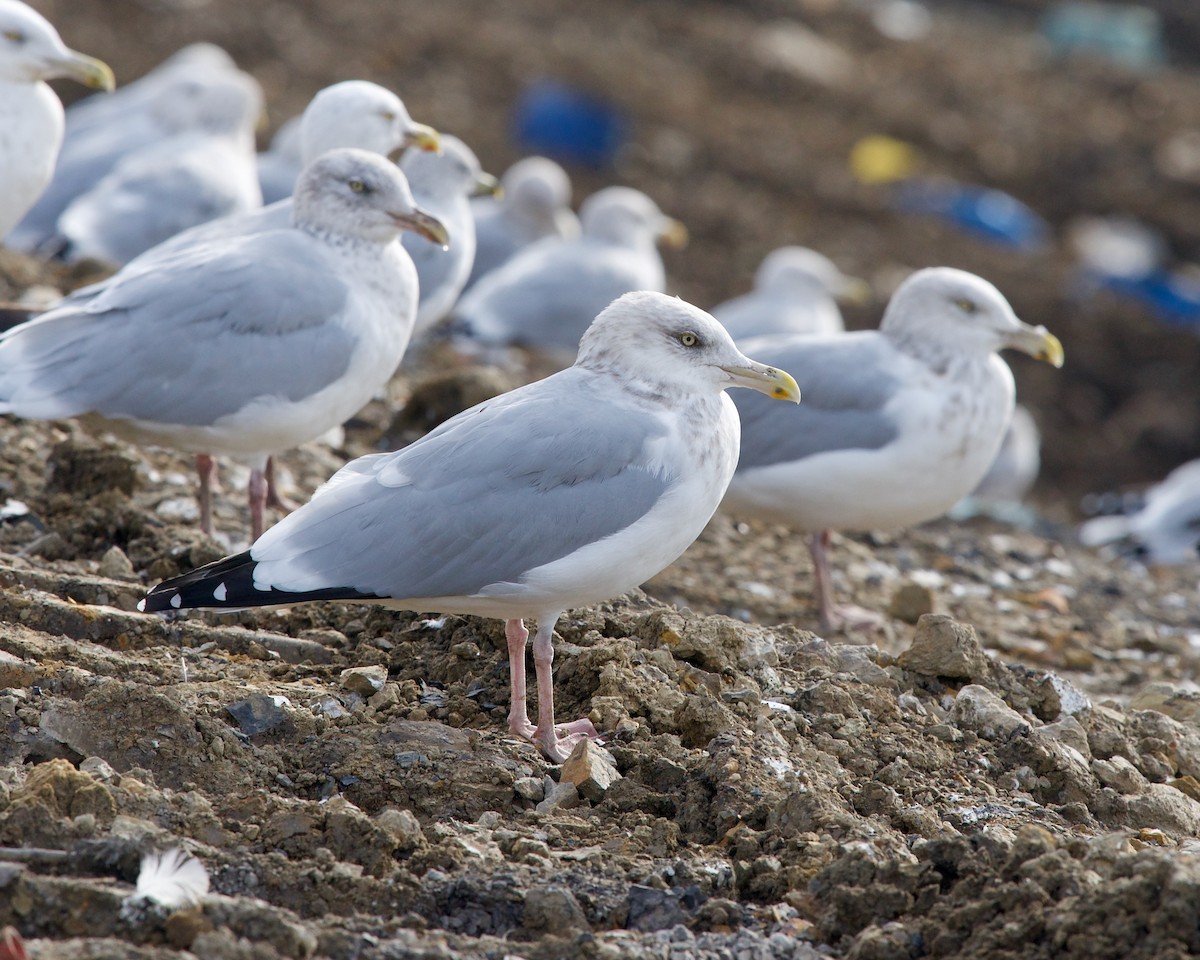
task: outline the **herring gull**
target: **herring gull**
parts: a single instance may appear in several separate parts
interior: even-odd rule
[[[1171,471],[1164,480],[1150,488],[1141,507],[1129,515],[1096,517],[1084,523],[1079,532],[1081,542],[1089,547],[1120,541],[1129,541],[1133,553],[1150,565],[1175,565],[1200,561],[1200,458],[1186,463]]]
[[[569,175],[558,163],[546,157],[528,156],[511,165],[501,177],[501,194],[477,198],[471,203],[476,235],[476,254],[465,289],[469,289],[480,277],[502,265],[521,249],[548,236],[574,240],[580,233],[579,220],[570,207],[572,191]]]
[[[112,72],[105,63],[67,48],[54,28],[46,19],[19,0],[0,0],[0,241],[6,237],[37,200],[51,180],[64,135],[64,112],[61,102],[45,80],[63,77],[74,79],[87,86],[111,91],[115,85]]]
[[[603,189],[585,199],[580,212],[582,235],[574,241],[548,237],[524,249],[465,293],[453,311],[454,331],[461,344],[488,347],[522,346],[567,364],[573,358],[589,322],[605,305],[625,292],[636,290],[665,290],[665,269],[655,244],[660,241],[680,246],[687,239],[683,225],[662,213],[652,199],[635,189],[617,186]]]
[[[797,335],[754,338],[740,344],[748,353],[794,372],[805,388],[805,403],[784,412],[742,396],[736,401],[743,423],[741,460],[723,505],[731,514],[781,523],[810,534],[818,612],[823,629],[866,626],[880,619],[865,609],[835,605],[827,552],[831,529],[888,530],[920,523],[943,514],[978,483],[993,461],[1013,412],[1015,390],[1012,374],[996,351],[1009,346],[1061,367],[1062,345],[1047,329],[1022,323],[995,286],[976,276],[950,267],[916,271],[893,294],[879,329],[823,336]]]
[[[711,312],[726,328],[735,341],[768,334],[829,334],[844,331],[844,323],[837,304],[838,300],[858,301],[865,298],[870,291],[864,281],[844,274],[831,260],[816,251],[798,246],[784,246],[774,250],[763,259],[755,275],[753,290],[717,305]]]
[[[511,674],[510,731],[535,741],[550,758],[561,763],[577,740],[597,734],[586,720],[555,728],[552,685],[553,626],[566,609],[607,599],[639,585],[681,555],[715,511],[737,462],[739,423],[725,388],[743,385],[777,398],[800,399],[790,375],[746,358],[712,317],[678,298],[638,291],[615,301],[589,326],[573,367],[468,409],[398,452],[365,456],[343,467],[310,501],[264,534],[250,550],[162,583],[152,589],[139,608],[163,613],[186,608],[238,608],[337,599],[505,619]],[[528,635],[522,618],[538,621],[533,647],[538,696],[537,725],[530,722],[526,707],[525,652]]]
[[[0,412],[35,419],[78,417],[136,442],[160,445],[195,454],[200,478],[201,526],[210,533],[212,454],[230,455],[251,465],[250,500],[253,536],[261,532],[266,485],[262,475],[268,456],[319,436],[354,415],[392,375],[407,345],[416,311],[416,276],[411,260],[394,239],[403,228],[444,239],[444,228],[415,205],[403,174],[383,157],[361,151],[345,150],[327,153],[304,171],[296,194],[294,227],[194,248],[128,277],[119,272],[100,294],[81,302],[67,300],[39,317],[0,335]]]

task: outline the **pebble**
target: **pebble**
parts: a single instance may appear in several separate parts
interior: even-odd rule
[[[979,641],[973,626],[955,620],[950,616],[939,614],[926,614],[920,617],[911,646],[899,655],[898,662],[904,669],[925,676],[978,680],[987,677],[991,671],[991,664]]]
[[[934,593],[929,587],[908,581],[900,585],[893,593],[889,602],[888,615],[905,623],[916,624],[923,615],[934,613]]]
[[[237,723],[242,732],[249,736],[266,732],[280,725],[286,718],[280,698],[261,693],[256,693],[245,699],[229,705],[226,709]]]
[[[608,752],[591,741],[585,738],[578,743],[562,766],[561,775],[562,782],[574,783],[579,795],[594,803],[601,801],[611,785],[621,778],[621,774],[617,771],[614,760]]]
[[[343,670],[340,675],[340,683],[343,688],[364,697],[370,697],[383,689],[387,681],[387,668],[381,664],[361,667],[354,667]]]
[[[960,726],[975,731],[982,737],[989,740],[1005,738],[1030,725],[1030,721],[1023,717],[1005,703],[1003,699],[988,688],[973,683],[961,688],[954,702],[953,715]]]
[[[113,545],[104,553],[99,562],[98,571],[100,575],[109,579],[124,580],[132,580],[137,578],[132,563],[124,552],[119,546]]]
[[[548,791],[544,799],[535,806],[537,813],[550,813],[559,810],[571,809],[578,806],[580,801],[579,793],[573,783],[568,782],[555,784],[554,788]]]

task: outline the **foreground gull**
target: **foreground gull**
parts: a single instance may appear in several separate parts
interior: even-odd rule
[[[416,207],[402,173],[383,157],[346,149],[325,154],[303,173],[295,198],[294,227],[196,248],[161,262],[155,270],[115,277],[102,293],[81,303],[70,301],[0,336],[0,412],[30,418],[79,417],[132,440],[194,453],[200,477],[201,527],[211,533],[211,453],[243,459],[252,467],[249,493],[254,537],[261,533],[266,486],[262,473],[268,456],[312,439],[347,420],[385,384],[402,358],[416,314],[416,270],[395,237],[405,228],[445,241],[443,227]]]
[[[213,81],[206,93],[208,105],[191,127],[126,156],[89,189],[73,199],[58,219],[58,233],[62,240],[61,257],[69,262],[89,258],[120,266],[187,229],[225,216],[260,209],[262,202],[255,149],[255,129],[263,109],[262,90],[256,80],[240,71]]]
[[[476,253],[466,287],[470,288],[480,277],[504,264],[519,250],[546,237],[573,239],[581,233],[578,219],[570,207],[572,189],[568,174],[557,162],[541,156],[531,156],[515,162],[501,177],[502,194],[475,199],[471,205],[475,222]]]
[[[800,335],[755,338],[742,343],[746,351],[794,372],[804,385],[806,402],[793,410],[738,399],[743,426],[741,459],[724,504],[732,514],[779,522],[809,533],[818,610],[823,629],[865,626],[880,619],[859,608],[835,605],[827,553],[830,529],[887,530],[916,524],[939,516],[975,487],[992,463],[1012,415],[1015,391],[1011,371],[995,352],[1009,346],[1061,367],[1062,344],[1043,328],[1021,323],[996,287],[977,276],[947,267],[915,272],[895,291],[879,329],[819,337]]]
[[[677,558],[702,530],[716,508],[737,462],[739,424],[725,388],[740,385],[795,402],[800,394],[790,375],[745,358],[711,316],[683,301],[646,291],[625,295],[602,312],[583,337],[576,363],[569,369],[471,408],[399,452],[365,456],[345,466],[305,505],[268,531],[250,550],[160,584],[139,605],[146,611],[169,611],[187,608],[238,608],[326,599],[378,602],[400,608],[505,618],[513,690],[508,724],[514,733],[534,740],[550,758],[560,763],[580,738],[597,734],[586,720],[555,728],[552,687],[553,627],[564,610],[613,597],[642,583]],[[527,717],[525,680],[526,616],[538,620],[533,647],[538,696],[537,727]]]
[[[725,327],[735,341],[766,334],[828,334],[843,331],[844,325],[836,300],[863,300],[870,290],[863,281],[843,274],[833,262],[818,252],[800,246],[784,246],[774,250],[764,258],[755,274],[753,290],[716,306],[711,312]]]
[[[420,301],[414,336],[420,336],[448,314],[463,289],[475,255],[475,231],[470,206],[470,198],[485,193],[494,194],[498,188],[497,179],[483,171],[474,152],[460,138],[444,135],[441,139],[442,152],[415,151],[406,153],[400,162],[419,205],[440,220],[446,228],[450,238],[449,247],[431,243],[414,234],[406,234],[401,241],[414,261],[419,277]]]
[[[52,25],[28,6],[15,0],[0,0],[0,241],[13,229],[42,193],[52,177],[64,135],[64,111],[60,101],[44,80],[69,76],[90,87],[113,90],[113,73],[104,63],[67,48]]]
[[[1081,542],[1090,547],[1123,540],[1132,542],[1134,552],[1150,565],[1173,565],[1200,561],[1200,460],[1193,460],[1176,468],[1160,483],[1150,488],[1140,509],[1128,515],[1096,517],[1083,524],[1079,531]]]
[[[628,187],[608,187],[588,197],[581,209],[582,236],[574,240],[547,238],[522,250],[503,266],[488,274],[462,296],[453,312],[456,332],[469,342],[487,347],[523,346],[564,362],[570,362],[591,319],[610,301],[631,290],[663,290],[666,284],[663,264],[655,243],[660,240],[680,246],[687,239],[683,225],[663,214],[649,196]]]

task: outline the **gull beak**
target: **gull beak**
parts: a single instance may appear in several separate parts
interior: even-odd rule
[[[434,128],[424,124],[412,122],[405,132],[403,147],[415,146],[422,150],[433,152],[440,155],[442,151],[440,135]]]
[[[722,365],[721,367],[730,377],[731,385],[745,387],[756,390],[773,398],[799,403],[801,398],[800,389],[791,375],[778,369],[747,359],[745,365]]]
[[[685,225],[680,221],[670,218],[665,218],[658,232],[658,238],[662,245],[670,249],[683,249],[689,241],[689,234]]]
[[[862,306],[870,302],[872,290],[869,284],[863,279],[847,275],[842,275],[835,291],[835,298],[840,302],[857,306]]]
[[[450,238],[449,234],[444,224],[432,215],[418,207],[414,207],[412,212],[403,214],[392,214],[394,220],[404,228],[439,246],[444,250],[448,249]]]
[[[482,172],[477,176],[470,197],[487,196],[497,199],[503,198],[503,190],[499,181],[495,176],[485,172]]]
[[[1005,341],[1005,345],[1024,352],[1057,368],[1062,368],[1064,361],[1064,352],[1061,342],[1043,326],[1032,326],[1022,323],[1019,328],[1011,333]]]
[[[111,92],[115,87],[115,79],[111,68],[104,62],[73,50],[66,50],[62,56],[54,58],[47,63],[47,77],[64,77],[73,79],[88,87]]]

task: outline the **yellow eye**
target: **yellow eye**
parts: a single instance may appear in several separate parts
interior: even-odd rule
[[[954,299],[954,305],[967,314],[974,314],[977,309],[977,305],[971,300],[964,298]]]
[[[349,186],[352,191],[356,193],[364,193],[366,190],[366,184],[360,179],[355,179],[349,180]]]
[[[700,339],[698,335],[693,332],[688,331],[682,333],[678,336],[679,342],[686,347],[695,347],[700,343]]]
[[[9,30],[4,32],[5,39],[18,44],[25,42],[26,37],[20,30]]]

